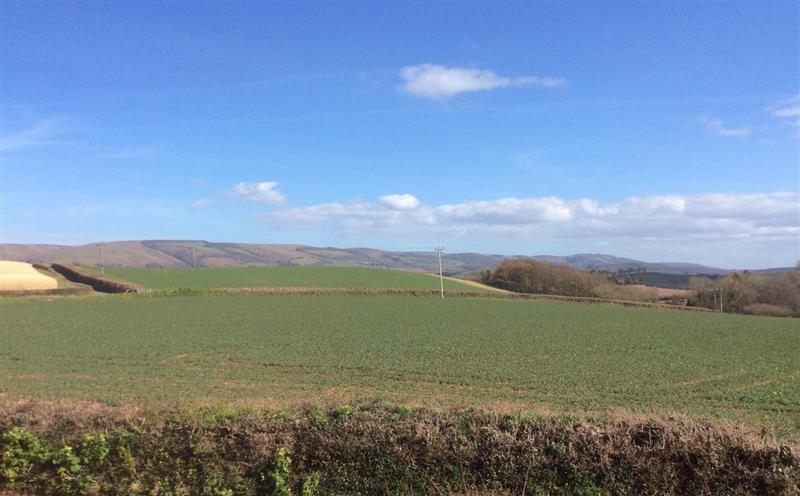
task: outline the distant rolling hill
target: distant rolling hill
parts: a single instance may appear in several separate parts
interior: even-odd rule
[[[434,271],[437,267],[436,253],[432,252],[400,252],[363,248],[348,248],[316,247],[294,244],[263,244],[223,243],[187,240],[146,240],[87,244],[78,246],[31,244],[0,244],[0,259],[41,263],[64,262],[93,266],[100,264],[101,246],[104,262],[108,266],[149,267],[229,267],[255,265],[278,266],[355,266]],[[588,269],[617,271],[638,268],[651,272],[670,274],[724,274],[725,270],[701,265],[681,263],[652,263],[600,254],[580,254],[568,256],[535,256],[531,258]],[[444,259],[444,271],[449,274],[466,274],[494,267],[507,256],[470,253],[446,253]]]
[[[569,256],[534,256],[533,258],[560,264],[564,264],[589,270],[603,270],[612,271],[625,270],[633,268],[642,268],[648,272],[657,272],[667,274],[703,274],[718,275],[728,272],[723,269],[696,264],[686,263],[653,263],[601,254],[578,254]]]

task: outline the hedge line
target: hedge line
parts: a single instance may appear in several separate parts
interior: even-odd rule
[[[139,287],[132,284],[114,280],[95,274],[85,271],[78,267],[55,263],[51,265],[51,269],[59,273],[69,280],[73,282],[89,285],[96,291],[108,293],[134,293],[139,291]]]
[[[28,403],[7,405],[0,410],[0,488],[44,494],[165,495],[411,494],[666,495],[788,495],[800,492],[800,460],[796,445],[771,442],[741,428],[675,419],[592,419],[510,416],[470,410],[444,412],[369,404],[277,412],[212,407],[144,411],[86,405],[48,405]]]
[[[225,288],[199,289],[185,288],[146,290],[142,294],[153,296],[190,296],[234,294],[240,295],[392,295],[430,297],[440,297],[440,291],[435,289],[351,288],[269,287],[257,287],[255,288]],[[659,308],[664,309],[701,312],[712,312],[708,309],[699,307],[691,307],[654,303],[582,297],[515,293],[511,292],[445,290],[445,297],[472,298],[485,298],[531,300],[542,299],[558,301],[599,304],[612,304],[630,307]]]

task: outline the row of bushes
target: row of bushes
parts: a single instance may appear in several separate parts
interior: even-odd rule
[[[417,494],[628,495],[660,494],[687,495],[799,494],[800,488],[800,461],[795,446],[772,443],[739,428],[669,419],[587,419],[498,415],[474,410],[443,412],[368,404],[278,412],[222,408],[141,412],[82,405],[56,407],[32,404],[6,405],[0,412],[0,488],[44,494],[164,495]]]
[[[56,271],[70,281],[90,286],[96,291],[108,293],[134,293],[139,291],[139,287],[135,285],[128,283],[111,279],[106,277],[91,273],[79,267],[55,263],[51,265],[52,270]]]
[[[620,285],[607,273],[585,271],[564,265],[524,258],[503,260],[493,271],[487,270],[481,273],[480,281],[485,284],[514,292],[581,297],[588,297],[631,301],[654,302],[658,300],[658,294],[655,289],[638,286]]]
[[[758,315],[787,316],[800,316],[800,270],[789,272],[766,274],[759,274],[747,272],[736,272],[717,279],[703,278],[692,278],[691,283],[694,294],[691,302],[695,305],[722,311]]]
[[[480,280],[485,284],[514,292],[579,297],[592,297],[613,300],[652,302],[659,301],[657,289],[633,285],[620,285],[607,273],[582,270],[567,266],[530,259],[521,258],[504,260],[493,271],[488,270],[481,273]],[[694,306],[726,312],[778,316],[800,316],[800,270],[788,272],[767,274],[758,274],[746,272],[737,272],[716,278],[697,277],[691,279],[692,294],[685,303]]]

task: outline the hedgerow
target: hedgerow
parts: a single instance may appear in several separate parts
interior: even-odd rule
[[[691,422],[679,419],[631,418],[585,418],[500,415],[476,410],[440,411],[391,407],[375,403],[326,409],[308,408],[290,413],[220,407],[125,412],[121,409],[39,404],[7,405],[0,413],[0,488],[53,495],[102,494],[106,495],[177,494],[210,495],[439,494],[487,493],[545,495],[618,495],[681,494],[692,495],[797,494],[800,489],[800,461],[794,444],[769,441],[740,427]]]

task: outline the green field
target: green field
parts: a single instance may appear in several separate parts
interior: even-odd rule
[[[637,275],[643,283],[649,286],[678,289],[691,289],[691,279],[697,276],[684,274],[671,274],[652,272],[648,272]]]
[[[783,432],[800,433],[800,327],[796,320],[542,301],[396,296],[224,296],[167,297],[113,296],[48,300],[2,300],[0,327],[0,389],[5,398],[72,399],[144,403],[215,400],[238,400],[266,405],[285,405],[297,402],[372,398],[432,405],[477,405],[558,413],[601,411],[615,407],[645,412],[656,411],[735,419],[778,427]]]
[[[208,268],[178,268],[174,269],[156,268],[112,267],[105,268],[105,273],[112,277],[135,283],[146,288],[157,289],[169,289],[186,288],[197,289],[275,287],[407,289],[439,289],[439,279],[428,274],[398,270],[357,267],[285,267],[259,266],[253,267]],[[480,291],[475,287],[451,280],[445,280],[445,289],[465,291]]]

